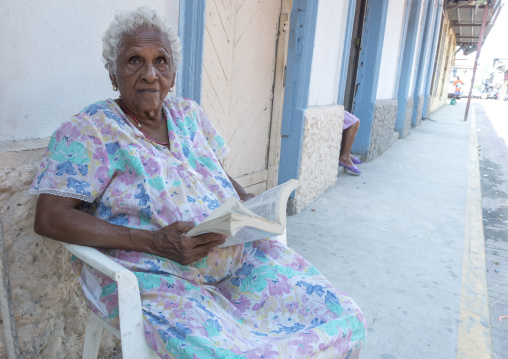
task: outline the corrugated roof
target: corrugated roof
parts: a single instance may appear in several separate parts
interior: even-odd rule
[[[486,25],[484,31],[483,42],[485,41],[498,16],[500,11],[504,4],[502,0],[487,0],[479,1],[457,0],[445,0],[446,5],[445,9],[449,15],[450,25],[453,29],[456,35],[456,45],[461,47],[465,50],[470,47],[474,51],[478,42],[480,34],[485,3],[489,3],[488,13]]]

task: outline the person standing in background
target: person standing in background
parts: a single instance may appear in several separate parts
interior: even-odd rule
[[[457,76],[457,80],[453,82],[453,84],[455,88],[455,99],[460,99],[462,85],[464,85],[464,82],[459,78],[461,77]]]

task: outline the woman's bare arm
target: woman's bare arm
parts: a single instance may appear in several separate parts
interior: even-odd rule
[[[239,183],[226,173],[234,188],[237,193],[242,201],[245,201],[254,197],[255,197],[255,195],[251,193],[247,193],[245,190]]]
[[[143,252],[164,257],[185,265],[189,264],[207,255],[216,246],[224,243],[225,236],[211,233],[189,238],[185,233],[194,227],[194,223],[178,221],[168,226],[156,231],[133,229],[108,223],[79,210],[83,202],[76,199],[46,194],[41,194],[38,198],[34,225],[34,229],[37,234],[64,242],[89,246],[114,249],[122,249]]]

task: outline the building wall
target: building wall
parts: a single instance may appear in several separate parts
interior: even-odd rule
[[[412,114],[414,106],[414,97],[408,97],[406,107],[404,125],[402,135],[401,137],[405,137],[410,134],[411,124]]]
[[[309,107],[336,104],[337,102],[338,87],[342,57],[348,6],[348,1],[320,0],[318,8],[317,21],[309,91]]]
[[[436,8],[434,14],[433,27],[431,55],[429,59],[430,62],[428,71],[427,72],[424,87],[424,107],[422,117],[428,117],[430,113],[430,108],[433,88],[432,87],[433,79],[435,76],[436,71],[439,47],[440,47],[439,41],[441,36],[442,30],[443,6],[444,5],[440,2],[435,3]]]
[[[297,213],[308,205],[324,191],[334,185],[338,174],[338,161],[342,136],[342,128],[344,112],[343,106],[337,104],[338,90],[347,17],[348,1],[322,0],[318,4],[317,20],[309,86],[309,94],[308,107],[305,111],[301,155],[299,166],[299,180],[301,184],[290,204],[289,213]]]
[[[23,358],[81,358],[84,329],[88,311],[81,296],[79,286],[70,268],[68,253],[58,242],[38,236],[32,231],[36,197],[28,194],[28,189],[39,165],[50,135],[63,121],[90,103],[117,95],[112,90],[108,74],[101,60],[102,35],[118,10],[131,10],[143,5],[148,5],[164,14],[177,30],[179,0],[155,0],[147,1],[125,0],[102,1],[98,0],[69,2],[54,0],[39,2],[27,0],[4,0],[0,17],[0,31],[2,38],[0,45],[0,114],[0,211],[4,228],[7,263],[10,273],[10,286],[20,349]],[[102,342],[100,358],[112,357],[118,350],[118,341],[106,333]],[[4,332],[0,336],[0,358],[7,358]]]
[[[433,64],[433,62],[430,58],[433,53],[434,41],[434,27],[435,13],[438,9],[438,3],[434,0],[428,0],[425,6],[425,12],[423,24],[423,28],[421,30],[421,35],[420,48],[418,56],[418,63],[415,82],[415,87],[413,92],[414,100],[411,125],[415,127],[421,124],[424,106],[426,100],[425,91],[427,91],[427,85],[428,77],[427,73]]]
[[[421,125],[423,111],[424,101],[424,95],[419,95],[418,98],[418,106],[416,114],[416,122],[414,127]]]
[[[386,100],[378,100],[375,104],[374,116],[372,128],[372,136],[371,145],[366,159],[371,160],[377,157],[387,149],[399,138],[399,134],[395,130],[395,123],[397,115],[397,100],[393,99]]]
[[[424,24],[425,7],[427,2],[432,0],[421,1],[420,7],[423,7],[420,12],[420,16],[418,22],[419,23],[418,28],[418,32],[416,37],[417,41],[417,45],[415,47],[413,55],[415,58],[412,69],[411,75],[411,79],[408,91],[408,95],[412,96],[412,92],[414,88],[415,84],[418,66],[418,62],[417,57],[422,46],[422,36]]]
[[[378,100],[392,99],[394,98],[397,76],[403,29],[406,0],[390,0],[388,7],[387,17],[390,20],[386,22],[386,26],[382,52],[381,67],[382,71],[380,72],[377,92],[376,96]]]
[[[426,65],[427,55],[428,51],[428,47],[426,47],[426,43],[428,40],[428,34],[426,39],[424,38],[425,30],[425,25],[430,14],[429,13],[425,14],[428,6],[428,2],[433,0],[427,0],[427,3],[422,10],[422,20],[420,24],[419,35],[419,43],[417,47],[417,54],[419,59],[416,60],[418,65],[414,67],[413,80],[412,85],[414,85],[414,96],[420,96],[422,89],[422,82],[418,83],[417,78],[420,73],[424,73]]]
[[[344,111],[342,106],[331,105],[331,106],[313,107],[305,111],[305,124],[300,165],[300,175],[299,179],[301,186],[296,192],[294,198],[290,203],[289,212],[296,213],[300,211],[311,203],[323,192],[334,185],[338,175],[338,162],[342,132],[343,119]]]
[[[132,10],[142,5],[148,5],[164,14],[177,30],[178,22],[178,0],[165,1],[161,0],[147,1],[127,0],[101,1],[97,0],[87,1],[68,2],[61,0],[53,0],[38,2],[27,0],[4,0],[0,17],[0,31],[2,38],[0,60],[0,94],[2,92],[0,126],[0,141],[47,137],[51,135],[60,123],[92,102],[117,95],[112,91],[110,79],[101,59],[102,47],[102,35],[118,10]]]
[[[369,150],[364,159],[369,161],[374,159],[391,146],[394,141],[398,138],[398,134],[395,130],[395,124],[398,104],[395,98],[397,79],[400,63],[399,59],[401,55],[401,43],[403,39],[405,8],[408,5],[406,0],[390,0],[387,13],[387,19],[383,44],[381,63],[381,70],[379,74],[379,79],[372,123],[371,140]]]
[[[454,32],[452,28],[448,28],[447,33],[446,46],[444,52],[444,67],[440,81],[439,95],[445,104],[448,98],[449,85],[449,81],[453,68],[453,64],[455,60],[456,42],[456,37]]]
[[[435,74],[433,82],[432,97],[430,103],[430,112],[433,112],[446,103],[448,99],[448,82],[453,65],[455,54],[455,35],[453,31],[449,26],[449,19],[446,17],[443,22],[442,38],[438,54],[438,60],[436,65]]]
[[[434,28],[436,25],[436,15],[435,17],[436,12],[440,10],[437,0],[432,0],[434,4],[430,11],[427,15],[428,17],[430,16],[429,26],[427,38],[427,42],[428,44],[426,48],[426,53],[424,59],[425,59],[422,78],[421,87],[418,92],[419,94],[424,95],[424,89],[426,88],[426,84],[425,79],[428,79],[427,73],[431,70],[434,60],[431,56],[433,52]],[[419,121],[421,120],[421,117],[418,117]]]
[[[448,27],[449,21],[447,16],[443,15],[442,19],[441,26],[439,42],[438,47],[436,54],[436,62],[432,79],[431,92],[430,94],[429,107],[428,111],[429,113],[436,109],[436,102],[439,97],[440,85],[440,80],[445,67],[445,60],[446,56],[445,51],[447,45]]]
[[[2,164],[0,171],[0,200],[2,204],[1,212],[6,245],[12,303],[17,330],[19,347],[23,358],[80,358],[83,348],[84,329],[89,312],[82,297],[80,287],[70,267],[70,255],[59,242],[36,235],[32,229],[37,197],[27,193],[43,153],[42,149],[26,149],[18,152],[1,152]],[[102,339],[100,358],[109,358],[118,351],[119,343],[112,335],[106,332]],[[3,328],[0,334],[0,358],[7,358],[7,351]]]

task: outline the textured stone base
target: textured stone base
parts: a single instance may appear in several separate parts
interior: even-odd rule
[[[366,160],[371,160],[377,157],[392,145],[394,138],[398,138],[398,134],[394,137],[396,117],[397,117],[397,100],[380,100],[375,103],[374,115],[372,127],[371,140],[369,151]]]
[[[38,236],[33,231],[36,197],[27,193],[46,148],[28,149],[20,147],[35,141],[25,141],[17,146],[12,142],[6,146],[19,151],[1,151],[7,147],[0,145],[0,209],[3,223],[10,276],[10,285],[15,320],[17,328],[20,351],[23,358],[80,358],[82,354],[85,325],[89,312],[82,297],[79,285],[72,272],[69,261],[70,255],[59,242]],[[101,347],[101,357],[109,357],[117,351],[118,341],[108,333],[105,332]],[[0,358],[7,358],[7,352],[4,335],[0,335]]]
[[[296,192],[295,196],[288,205],[288,213],[291,214],[297,213],[309,204],[327,189],[331,187],[335,184],[338,173],[338,161],[340,150],[344,112],[343,106],[314,107],[305,111],[305,123],[300,164],[299,175],[301,186]]]
[[[438,109],[442,106],[446,104],[448,99],[444,97],[433,97],[431,103],[429,106],[429,111],[428,109],[427,114],[430,114]]]
[[[426,108],[424,109],[425,111],[425,115],[422,115],[422,121],[423,119],[424,118],[428,118],[430,116],[431,112],[431,99],[429,98],[427,102]]]
[[[422,94],[418,99],[418,108],[417,110],[415,123],[413,127],[416,127],[421,125],[423,111],[424,101],[424,97]]]
[[[402,137],[406,137],[410,132],[411,126],[411,122],[414,104],[414,98],[410,96],[407,100],[406,108],[404,125]]]

